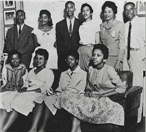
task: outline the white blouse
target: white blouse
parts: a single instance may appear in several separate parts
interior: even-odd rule
[[[32,90],[40,88],[42,93],[46,94],[48,89],[49,91],[52,85],[54,80],[54,76],[53,71],[48,68],[46,68],[42,70],[37,74],[34,73],[34,70],[37,68],[35,68],[31,70],[28,75],[28,85],[29,85],[27,90],[30,91],[28,90]]]
[[[96,32],[100,31],[100,27],[96,21],[90,20],[91,21],[83,22],[82,24],[79,28],[80,42],[80,44],[85,45],[91,44],[95,44],[95,36]]]

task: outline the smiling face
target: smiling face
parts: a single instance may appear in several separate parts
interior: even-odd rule
[[[86,20],[91,20],[92,18],[92,14],[89,7],[87,6],[85,6],[82,10],[82,14],[85,20],[88,21]]]
[[[71,18],[75,16],[74,15],[75,7],[73,3],[68,3],[66,6],[65,11],[66,9],[67,17]]]
[[[106,7],[104,10],[104,17],[105,21],[113,20],[115,17],[115,15],[112,9],[113,8]]]
[[[74,57],[70,55],[69,55],[66,60],[67,63],[69,67],[72,71],[75,70],[78,65],[78,60]]]
[[[19,54],[13,54],[10,58],[10,63],[12,67],[18,67],[20,63],[20,59],[18,55]]]
[[[42,14],[40,17],[40,21],[42,25],[42,26],[47,25],[49,24],[47,23],[51,20],[50,19],[47,15],[48,14]]]
[[[36,54],[36,55],[34,59],[35,65],[37,68],[41,68],[45,67],[47,61],[46,61],[44,56],[42,55]]]
[[[130,20],[131,20],[135,17],[136,13],[136,10],[134,6],[135,5],[129,4],[125,6],[124,11],[126,17]]]
[[[100,49],[95,49],[92,54],[92,59],[94,66],[100,67],[103,66],[105,61],[104,60],[104,55]]]
[[[17,24],[23,24],[26,17],[25,16],[24,12],[20,11],[19,10],[16,14],[16,20]]]

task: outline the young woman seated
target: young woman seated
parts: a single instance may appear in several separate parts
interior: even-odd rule
[[[9,119],[9,126],[8,124],[7,129],[15,120],[19,113],[24,115],[27,116],[31,112],[35,113],[35,109],[33,112],[33,109],[37,103],[38,107],[39,105],[43,105],[44,96],[46,96],[51,93],[52,93],[52,89],[51,87],[53,83],[54,79],[54,76],[53,71],[48,68],[46,68],[46,65],[49,55],[46,49],[38,49],[37,51],[36,49],[34,61],[35,66],[28,74],[28,78],[26,82],[27,83],[25,86],[18,90],[19,92],[16,97],[12,100],[11,104],[11,108],[15,111],[15,116],[14,114],[13,118]]]
[[[16,50],[13,50],[8,53],[8,55],[7,64],[5,65],[4,66],[2,70],[2,76],[3,84],[0,90],[0,113],[1,111],[0,120],[0,131],[4,131],[4,132],[8,130],[9,126],[11,125],[10,121],[14,119],[14,117],[18,117],[16,115],[16,111],[13,111],[12,106],[11,108],[11,103],[16,96],[17,96],[18,92],[21,88],[26,86],[27,72],[26,66],[25,65],[21,63],[21,57],[22,57],[20,52]]]
[[[36,111],[35,116],[36,117],[30,130],[30,132],[36,132],[38,127],[38,124],[40,120],[41,115],[43,115],[42,117],[43,117],[41,128],[39,131],[42,132],[44,132],[48,122],[51,116],[56,114],[58,108],[54,107],[54,104],[59,104],[61,100],[60,100],[64,92],[64,91],[68,91],[68,93],[76,93],[76,92],[81,94],[84,93],[85,88],[86,84],[86,77],[87,73],[81,69],[78,65],[79,58],[79,54],[78,52],[73,50],[69,50],[66,54],[66,63],[68,64],[69,68],[68,70],[61,73],[61,75],[58,88],[57,87],[56,91],[49,96],[45,96],[45,105],[43,109],[45,110],[45,115],[42,114],[41,110],[42,108],[41,106],[38,110],[36,107]]]
[[[117,74],[117,73],[113,67],[106,64],[105,63],[105,62],[108,57],[109,52],[107,47],[105,45],[101,44],[96,44],[98,45],[95,45],[92,51],[92,61],[93,65],[89,67],[89,70],[87,76],[87,85],[85,90],[85,94],[81,94],[78,92],[67,92],[70,90],[64,90],[66,91],[62,92],[58,102],[54,103],[57,108],[62,108],[64,109],[73,115],[72,129],[71,132],[81,132],[80,123],[80,121],[89,122],[89,123],[98,124],[111,124],[123,126],[124,124],[124,112],[123,107],[119,104],[115,102],[114,102],[108,98],[109,95],[113,95],[119,93],[124,93],[126,88],[125,87],[125,86]]]

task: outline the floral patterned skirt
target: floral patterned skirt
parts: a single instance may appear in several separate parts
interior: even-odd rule
[[[124,111],[123,107],[119,104],[115,102],[114,102],[107,97],[103,97],[99,99],[84,96],[84,94],[80,94],[75,92],[67,91],[63,91],[60,96],[57,100],[55,104],[54,104],[58,109],[63,108],[74,116],[83,121],[95,124],[105,124],[109,123],[123,126],[124,124]]]

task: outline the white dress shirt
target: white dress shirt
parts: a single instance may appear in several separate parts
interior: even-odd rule
[[[95,44],[95,36],[96,32],[100,31],[100,26],[99,26],[97,21],[89,20],[91,21],[89,21],[82,23],[82,24],[79,28],[80,42],[80,44],[85,45],[91,44]]]
[[[133,48],[139,48],[141,52],[141,53],[144,57],[145,51],[145,46],[146,44],[145,41],[146,43],[145,38],[145,21],[143,21],[139,18],[136,16],[135,17],[131,22],[132,26],[131,30],[131,34],[130,47]],[[129,20],[125,25],[125,39],[126,37],[125,42],[126,47],[127,45],[128,36],[129,28]]]
[[[68,17],[66,18],[68,30],[69,32],[70,22],[71,20],[72,26],[72,32],[73,30],[75,18],[74,16],[72,19],[69,19]]]
[[[20,25],[17,24],[17,31],[19,34],[19,29]],[[21,31],[22,31],[24,24],[22,24],[21,27]]]

